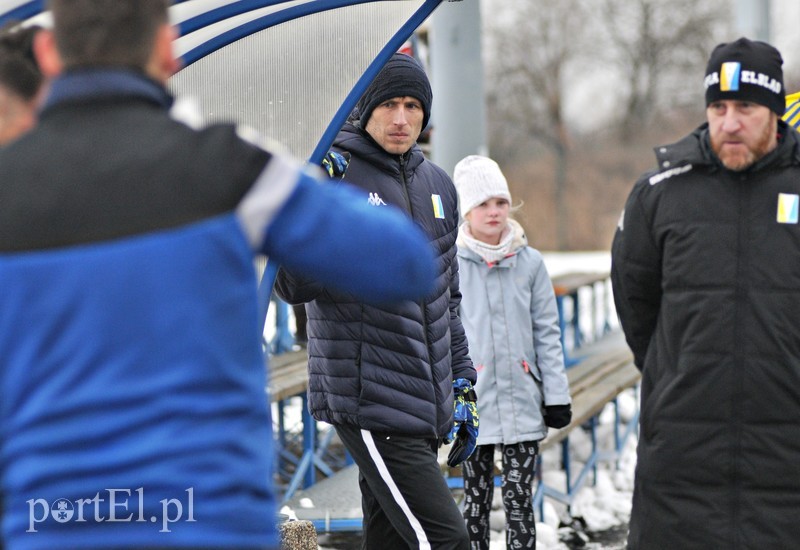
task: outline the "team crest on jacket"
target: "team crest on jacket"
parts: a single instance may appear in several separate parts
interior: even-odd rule
[[[445,219],[445,217],[442,200],[439,194],[433,194],[431,195],[434,214],[436,219]]]
[[[800,196],[796,194],[791,194],[779,193],[778,197],[777,214],[777,222],[785,224],[798,224],[798,209],[800,205]]]

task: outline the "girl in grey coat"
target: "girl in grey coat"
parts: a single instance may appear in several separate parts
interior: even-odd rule
[[[489,549],[489,521],[494,485],[494,454],[497,446],[502,454],[502,491],[506,520],[506,539],[508,548],[535,548],[535,523],[532,499],[532,487],[539,441],[547,435],[547,427],[561,428],[571,421],[570,393],[565,371],[556,303],[552,284],[540,253],[528,245],[522,227],[510,217],[511,199],[506,180],[497,164],[489,158],[473,155],[462,159],[455,167],[454,182],[458,191],[461,214],[465,221],[461,226],[457,243],[462,297],[460,316],[467,335],[471,357],[478,373],[476,388],[481,422],[476,451],[463,465],[465,500],[464,516],[471,539],[472,549]]]

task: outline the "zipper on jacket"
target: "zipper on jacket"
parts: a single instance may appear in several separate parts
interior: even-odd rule
[[[737,226],[737,251],[736,282],[734,294],[734,328],[735,370],[740,373],[746,363],[744,356],[744,338],[741,318],[750,292],[748,277],[751,261],[748,245],[751,227],[746,214],[749,210],[752,194],[751,190],[753,183],[746,174],[737,174],[736,178],[738,206],[738,218],[745,221]],[[734,494],[731,504],[732,525],[738,525],[741,517],[742,480],[741,471],[743,467],[742,451],[743,423],[740,406],[745,392],[743,374],[736,374],[734,378],[733,394],[731,398],[731,417],[733,424],[734,439],[733,443],[732,476]],[[734,544],[738,546],[741,542],[741,537],[737,529],[733,531]]]
[[[401,181],[402,185],[401,186],[404,196],[407,208],[409,214],[412,219],[414,218],[412,206],[408,189],[407,188],[407,183],[405,170],[406,160],[405,154],[400,154],[399,158]]]
[[[401,180],[401,186],[404,196],[409,214],[412,220],[415,220],[409,191],[407,187],[408,183],[406,177],[405,166],[406,168],[406,154],[401,154],[399,157]],[[425,299],[421,299],[419,303],[422,315],[423,331],[423,335],[424,343],[428,357],[428,364],[433,367],[427,332],[428,328]]]
[[[528,374],[535,380],[537,380],[536,379],[532,371],[528,362],[524,359],[523,359],[521,363],[524,371]]]

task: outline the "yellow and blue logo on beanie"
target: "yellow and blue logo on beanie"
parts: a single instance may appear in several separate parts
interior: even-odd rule
[[[752,41],[744,37],[733,42],[720,44],[713,50],[708,62],[704,80],[706,104],[708,106],[717,101],[734,100],[754,102],[766,106],[780,116],[784,111],[783,73],[782,68],[783,62],[780,52],[769,44],[759,41]]]
[[[722,64],[720,74],[720,91],[726,92],[727,91],[739,91],[739,86],[741,67],[741,63],[737,62],[726,62]]]

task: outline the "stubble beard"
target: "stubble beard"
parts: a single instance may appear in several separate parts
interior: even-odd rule
[[[748,168],[765,156],[775,148],[776,144],[774,137],[776,130],[775,124],[768,124],[755,144],[751,147],[746,147],[745,151],[731,151],[724,149],[718,140],[712,140],[712,148],[724,166],[731,171],[742,171]]]

